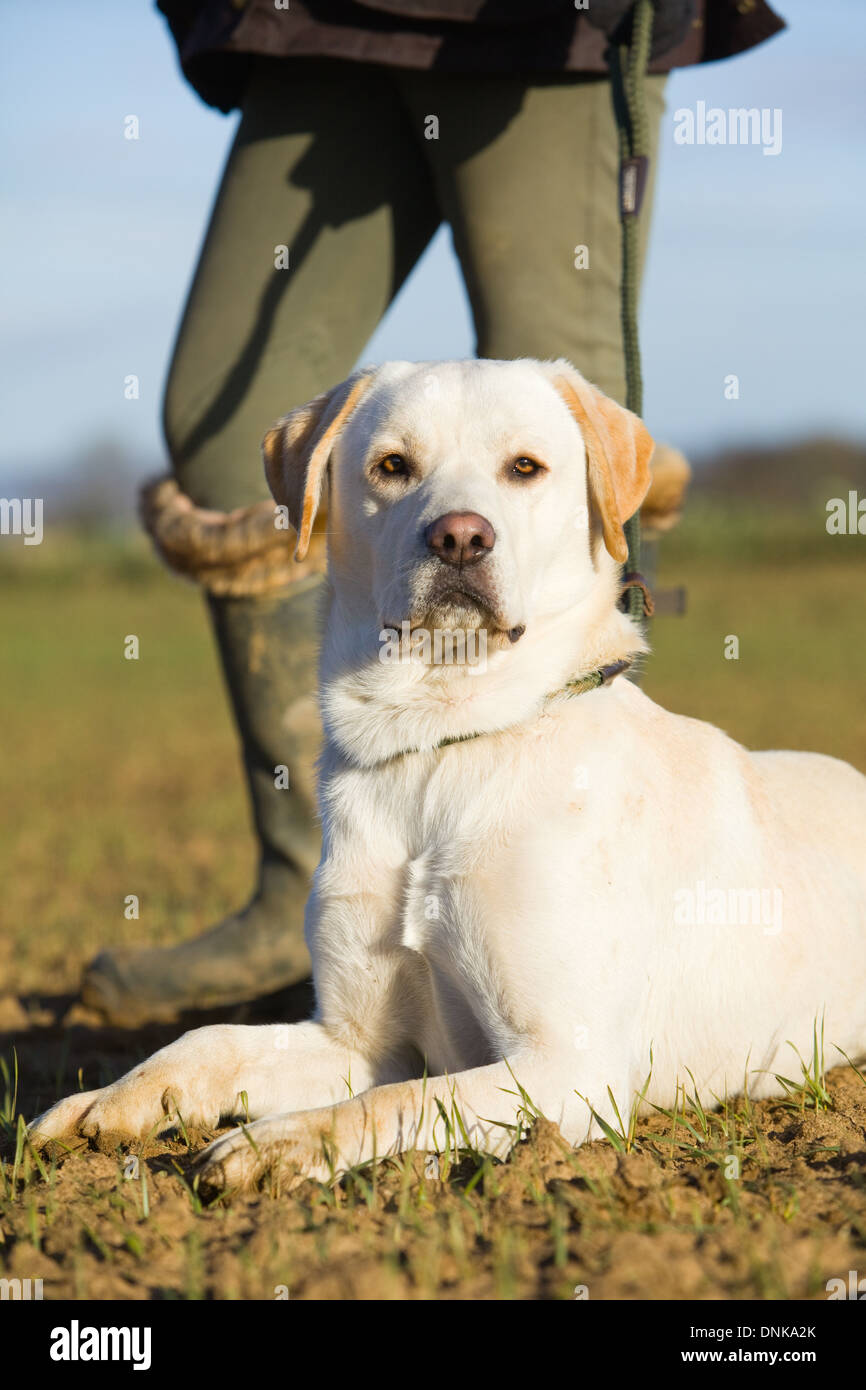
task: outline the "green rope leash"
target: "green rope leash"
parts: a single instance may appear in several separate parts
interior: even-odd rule
[[[614,88],[620,139],[620,215],[622,231],[621,316],[626,374],[626,407],[638,415],[643,413],[643,388],[638,331],[639,218],[649,163],[649,130],[644,95],[644,80],[650,53],[654,13],[652,0],[636,0],[633,14],[631,42],[612,53],[611,60],[616,80]],[[639,573],[641,548],[639,511],[625,523],[624,530],[628,548],[627,575]],[[629,616],[640,621],[645,615],[645,593],[638,584],[626,589]]]

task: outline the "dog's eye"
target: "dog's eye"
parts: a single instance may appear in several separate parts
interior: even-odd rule
[[[379,470],[388,476],[405,476],[410,472],[406,459],[401,455],[397,453],[390,453],[380,460],[378,464]]]
[[[511,470],[514,476],[527,478],[534,476],[542,471],[542,465],[527,457],[523,456],[517,459],[513,462]]]

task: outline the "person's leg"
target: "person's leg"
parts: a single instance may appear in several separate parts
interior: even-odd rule
[[[473,78],[428,74],[401,82],[403,98],[418,124],[423,114],[439,116],[438,139],[425,142],[443,211],[451,225],[474,316],[479,357],[565,357],[604,392],[624,404],[626,389],[621,310],[622,237],[619,216],[619,140],[612,83],[605,77],[573,76],[540,80],[508,75]],[[664,108],[665,76],[649,76],[644,84],[651,144],[650,173],[640,221],[642,271],[651,217],[659,131]],[[656,541],[647,535],[642,546],[641,567],[652,587],[656,562]]]
[[[451,225],[474,316],[478,356],[497,358],[565,356],[606,393],[624,403],[625,375],[620,314],[621,236],[618,208],[619,145],[611,83],[603,77],[570,76],[540,80],[508,75],[473,77],[425,74],[403,79],[400,89],[417,125],[423,114],[439,115],[439,139],[423,142],[436,180],[440,204]],[[664,76],[646,80],[646,96],[652,140],[651,175],[641,218],[643,251],[650,221],[659,124],[664,107]]]
[[[440,222],[431,179],[392,85],[375,71],[337,62],[265,63],[251,82],[180,329],[165,397],[165,434],[177,481],[196,506],[226,511],[268,499],[259,443],[275,418],[347,376],[381,316]],[[321,580],[313,578],[261,597],[207,599],[239,731],[261,857],[258,889],[246,909],[200,936],[169,950],[103,952],[84,975],[83,998],[113,1019],[127,1021],[256,997],[305,977],[310,967],[302,932],[304,904],[321,845],[314,804],[314,763],[321,734],[314,696]],[[288,269],[276,269],[280,246],[288,246]],[[288,767],[288,788],[275,776],[278,767]]]

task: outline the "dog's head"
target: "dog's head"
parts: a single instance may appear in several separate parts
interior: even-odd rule
[[[305,556],[317,511],[328,493],[329,572],[342,605],[362,621],[383,628],[483,628],[494,645],[514,643],[537,618],[560,613],[587,595],[600,565],[626,560],[623,524],[638,508],[649,486],[652,441],[641,421],[593,387],[567,362],[477,360],[436,364],[395,362],[360,373],[277,422],[262,445],[269,486],[298,532],[296,558]]]

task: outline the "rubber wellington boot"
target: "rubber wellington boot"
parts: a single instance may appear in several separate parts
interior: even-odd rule
[[[244,764],[260,851],[258,885],[250,902],[241,910],[199,936],[171,948],[103,951],[85,971],[81,1000],[114,1023],[129,1026],[148,1020],[173,1018],[183,1011],[230,1005],[267,995],[309,976],[310,962],[303,936],[304,907],[320,852],[320,833],[315,810],[314,764],[322,741],[315,692],[322,580],[314,575],[271,597],[207,599],[242,744]]]

